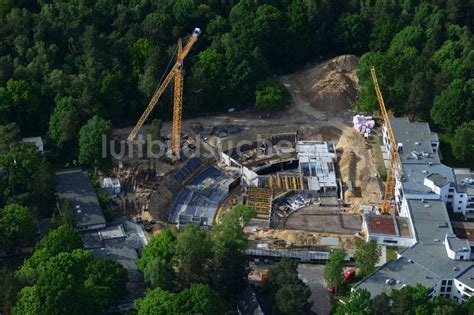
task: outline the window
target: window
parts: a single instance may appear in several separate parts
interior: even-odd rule
[[[454,280],[448,280],[447,284],[450,286],[452,285],[453,281]]]
[[[441,287],[440,293],[441,292],[445,292],[445,287]]]
[[[451,287],[447,287],[446,290],[446,292],[451,292]]]
[[[463,201],[459,201],[459,204],[463,203],[461,202]]]
[[[442,280],[442,284],[443,286],[446,285],[447,281],[446,280]]]

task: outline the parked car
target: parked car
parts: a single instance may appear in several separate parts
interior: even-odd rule
[[[352,269],[347,269],[343,274],[344,279],[344,283],[346,283],[350,282],[354,278],[356,274],[355,269],[350,268]]]

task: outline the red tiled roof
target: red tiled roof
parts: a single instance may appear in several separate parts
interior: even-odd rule
[[[397,236],[396,230],[393,219],[391,216],[369,216],[368,219],[368,228],[370,233],[374,233],[381,234]]]

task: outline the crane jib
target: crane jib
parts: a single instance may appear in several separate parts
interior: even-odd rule
[[[175,79],[175,81],[173,115],[172,141],[172,153],[175,158],[179,155],[181,125],[182,103],[183,86],[182,69],[182,65],[185,58],[201,33],[201,29],[195,28],[184,48],[183,48],[180,40],[178,43],[178,49],[177,60],[173,67],[153,95],[147,107],[132,130],[127,139],[130,141],[134,140],[140,129],[155,106],[172,79]]]

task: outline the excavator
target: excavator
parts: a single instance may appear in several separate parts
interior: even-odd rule
[[[184,60],[197,40],[202,31],[198,28],[195,28],[188,40],[184,48],[183,47],[181,39],[178,42],[176,62],[161,83],[151,99],[147,107],[139,119],[137,123],[126,140],[133,141],[137,135],[140,129],[155,106],[157,102],[171,81],[174,79],[173,118],[172,130],[171,137],[172,137],[171,148],[172,156],[174,160],[178,159],[179,157],[181,134],[181,124],[183,96],[183,64]]]

